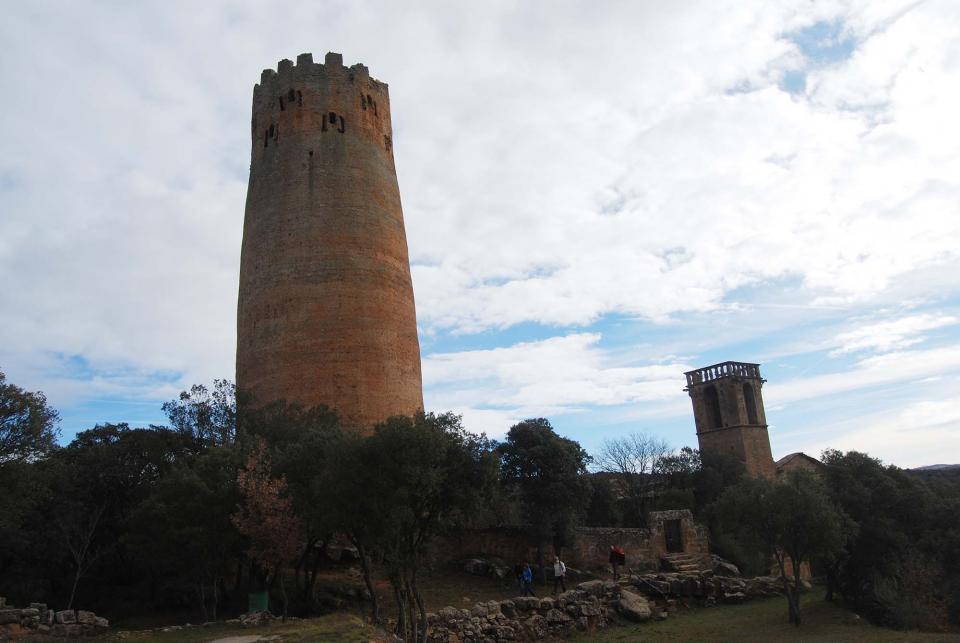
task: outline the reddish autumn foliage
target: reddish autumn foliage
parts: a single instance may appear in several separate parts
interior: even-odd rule
[[[276,576],[284,564],[288,563],[301,552],[303,545],[303,527],[300,518],[294,513],[285,478],[272,476],[271,465],[264,441],[259,440],[248,458],[245,467],[238,472],[238,484],[242,499],[242,505],[232,517],[232,521],[242,535],[248,539],[249,544],[246,554],[267,573]]]

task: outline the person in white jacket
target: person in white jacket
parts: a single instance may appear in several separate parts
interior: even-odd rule
[[[565,583],[566,566],[560,558],[556,555],[553,567],[554,571],[554,585],[553,592],[556,593],[559,585],[563,592],[566,592]]]

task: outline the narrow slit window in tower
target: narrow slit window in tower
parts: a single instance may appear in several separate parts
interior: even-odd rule
[[[332,124],[336,124],[337,115],[333,112],[329,112],[328,117],[329,122],[332,126]]]
[[[284,102],[283,97],[279,97],[279,103],[280,111],[284,111],[285,107],[284,106]]]
[[[339,127],[338,131],[341,133],[345,133],[345,121],[343,116],[339,116]]]

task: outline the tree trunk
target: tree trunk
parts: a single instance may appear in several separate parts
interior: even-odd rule
[[[214,622],[217,620],[218,612],[218,599],[219,601],[218,587],[220,580],[219,576],[215,574],[214,576],[213,589],[212,615],[212,619]]]
[[[785,596],[788,603],[788,622],[792,624],[798,625],[797,619],[798,617],[793,596],[793,590],[785,570],[784,555],[783,551],[777,551],[775,555],[778,565]]]
[[[378,599],[372,582],[368,557],[366,550],[359,542],[354,541],[354,545],[357,547],[360,558],[362,572],[364,581],[371,598],[371,620],[374,625],[380,625],[381,619]]]
[[[409,640],[407,634],[407,622],[405,617],[406,611],[398,578],[391,578],[391,583],[394,589],[395,598],[397,605],[397,622],[395,630],[395,634],[404,640],[405,642]]]
[[[277,569],[280,576],[279,580],[280,584],[283,604],[282,613],[282,622],[285,623],[287,619],[288,609],[288,600],[286,591],[284,577],[283,579],[282,569]]]
[[[206,600],[204,583],[203,576],[201,575],[199,583],[200,611],[203,622],[208,622],[208,615],[206,605]]]
[[[801,592],[801,560],[793,560],[794,582],[794,616],[795,618],[794,625],[798,627],[801,625],[800,600]]]
[[[72,609],[74,598],[75,600],[76,591],[82,572],[81,568],[78,566],[77,570],[75,574],[71,589],[70,595],[66,609],[68,610]]]
[[[427,643],[428,630],[428,626],[425,607],[421,594],[416,583],[416,569],[414,569],[410,585],[419,613],[419,618],[421,626],[418,643]]]

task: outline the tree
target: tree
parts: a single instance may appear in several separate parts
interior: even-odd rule
[[[242,501],[241,505],[233,516],[233,521],[238,530],[248,541],[247,555],[264,570],[271,582],[279,580],[283,601],[283,621],[287,616],[288,600],[283,574],[284,567],[292,562],[302,547],[302,524],[300,518],[294,513],[284,477],[274,477],[266,446],[262,440],[258,440],[243,469],[239,471],[237,481]]]
[[[664,441],[643,433],[634,433],[630,435],[605,441],[596,458],[597,464],[601,470],[616,475],[627,501],[624,521],[629,526],[645,526],[650,494],[656,485],[655,477],[659,472],[663,459],[671,453],[669,445]]]
[[[239,501],[237,486],[237,448],[219,447],[177,463],[172,470],[162,477],[150,495],[132,513],[130,529],[126,538],[155,584],[160,582],[165,590],[186,587],[194,588],[203,621],[216,620],[222,593],[221,588],[227,563],[239,557],[239,536],[230,518]],[[208,603],[212,608],[212,618],[208,611]]]
[[[57,424],[59,420],[59,413],[47,404],[46,398],[42,392],[29,392],[7,382],[5,374],[0,370],[0,466],[13,462],[31,461],[50,453],[55,447],[58,434]]]
[[[335,480],[331,475],[331,463],[341,456],[340,445],[342,436],[336,413],[323,405],[307,409],[295,404],[277,402],[263,407],[243,411],[240,418],[241,441],[246,448],[252,448],[247,444],[261,438],[267,446],[274,474],[285,479],[295,514],[300,517],[304,530],[302,541],[304,546],[297,559],[294,578],[301,595],[301,600],[310,601],[320,565],[324,557],[325,545],[336,530],[330,508]]]
[[[337,499],[333,506],[342,527],[358,546],[369,590],[373,594],[366,557],[374,553],[383,560],[394,592],[398,616],[396,633],[406,641],[427,641],[426,608],[417,581],[430,544],[437,535],[452,527],[472,524],[496,479],[496,464],[488,439],[465,432],[459,416],[452,414],[419,414],[413,417],[395,417],[376,427],[373,435],[365,438],[347,438],[336,462]],[[373,617],[378,619],[377,606],[374,602]]]
[[[832,498],[860,528],[846,534],[842,549],[827,567],[828,592],[836,591],[871,619],[882,624],[904,628],[943,628],[949,620],[960,621],[960,557],[957,553],[960,540],[960,485],[928,481],[859,452],[826,451],[821,459],[825,465],[823,477]]]
[[[537,547],[539,567],[544,574],[542,543],[551,539],[556,555],[569,543],[573,528],[584,514],[589,502],[591,490],[586,474],[586,467],[590,458],[577,442],[557,435],[546,418],[524,420],[510,428],[504,443],[497,446],[501,459],[501,474],[503,482],[517,493],[521,503],[523,516]]]
[[[199,448],[230,444],[235,440],[237,427],[237,409],[235,384],[225,379],[215,379],[212,391],[203,385],[193,385],[189,391],[182,391],[177,399],[164,403],[161,408],[167,416],[172,427],[190,440]]]
[[[801,580],[801,566],[814,558],[834,555],[840,549],[844,517],[831,501],[820,479],[806,471],[793,471],[782,481],[772,481],[761,478],[746,478],[723,493],[718,502],[724,526],[738,532],[778,565],[788,605],[789,622],[797,626],[801,624],[800,604]],[[792,574],[788,575],[787,566],[792,566]]]

